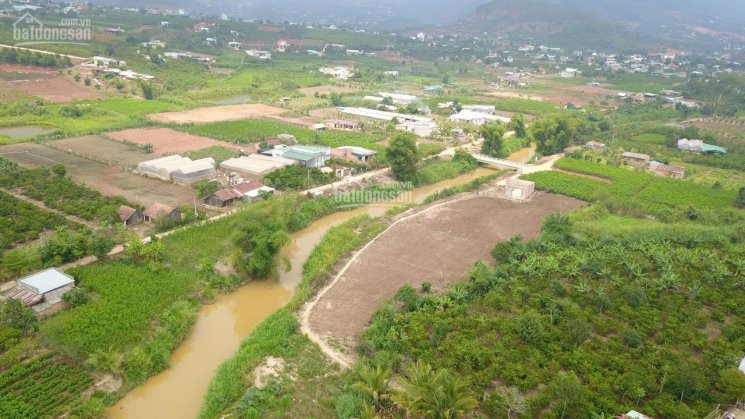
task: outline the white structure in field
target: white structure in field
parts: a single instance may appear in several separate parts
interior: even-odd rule
[[[527,181],[515,178],[511,178],[507,179],[505,187],[505,196],[509,199],[518,200],[523,201],[529,199],[532,195],[534,191],[535,187],[535,182]]]
[[[698,152],[700,153],[704,151],[704,141],[697,139],[687,139],[683,138],[678,140],[677,144],[677,148],[680,150],[687,151]]]
[[[17,299],[27,306],[33,306],[43,301],[52,304],[60,301],[63,294],[75,287],[75,283],[74,278],[55,268],[49,268],[18,280],[17,285],[6,294],[7,297]]]
[[[246,51],[246,54],[251,57],[263,60],[267,60],[272,58],[271,52],[262,50],[251,49]]]
[[[331,76],[338,80],[348,80],[354,76],[354,72],[350,68],[341,66],[335,67],[323,67],[319,68],[319,72],[323,74]]]
[[[384,121],[391,121],[395,120],[401,123],[408,121],[425,122],[433,122],[432,118],[400,113],[376,110],[372,109],[356,107],[339,107],[338,109],[344,114],[371,120]]]
[[[138,163],[138,171],[144,175],[168,181],[190,184],[200,180],[214,178],[216,174],[215,167],[215,161],[211,158],[206,158],[195,160],[177,155],[172,155]]]
[[[396,126],[397,130],[405,131],[413,133],[417,136],[422,137],[430,137],[438,129],[438,125],[434,122],[410,121],[406,121]]]
[[[490,122],[509,123],[511,118],[479,112],[464,109],[460,112],[450,116],[449,120],[459,123],[468,123],[479,126]]]
[[[391,99],[394,104],[399,104],[406,105],[415,103],[419,100],[416,96],[412,95],[396,93],[383,92],[379,92],[379,97],[387,98]]]
[[[463,105],[462,110],[478,113],[493,115],[496,113],[496,107],[493,105]],[[452,107],[452,101],[451,104]]]
[[[237,158],[231,158],[220,163],[220,168],[254,177],[264,176],[274,170],[291,165],[296,164],[296,161],[288,158],[268,156],[261,154],[251,154],[246,156],[242,156]]]

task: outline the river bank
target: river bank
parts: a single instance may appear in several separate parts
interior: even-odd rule
[[[235,352],[242,340],[270,313],[284,306],[302,278],[304,262],[327,231],[331,228],[360,215],[380,216],[395,206],[421,203],[428,196],[441,190],[469,182],[481,176],[493,173],[492,169],[480,168],[471,173],[404,192],[400,200],[370,204],[350,211],[340,212],[325,216],[290,236],[290,241],[281,249],[280,260],[289,263],[281,263],[277,279],[270,282],[256,282],[240,288],[235,292],[218,298],[214,304],[203,306],[190,334],[170,359],[170,367],[134,389],[106,412],[108,416],[117,418],[180,417],[191,417],[195,416],[204,397],[211,375],[205,372],[215,371],[218,365]],[[259,316],[255,316],[250,309],[258,301],[271,301],[268,305],[261,304]],[[217,337],[207,331],[218,328],[226,332]],[[283,269],[283,265],[289,265],[289,269]]]

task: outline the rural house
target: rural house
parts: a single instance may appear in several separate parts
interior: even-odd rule
[[[130,226],[139,224],[143,221],[143,217],[142,212],[134,208],[124,205],[120,205],[118,209],[118,214],[121,220],[125,226]]]
[[[181,212],[177,209],[154,201],[151,205],[146,208],[143,212],[143,220],[146,222],[153,222],[159,219],[164,218],[168,218],[172,220],[181,220]]]
[[[16,286],[6,293],[6,297],[20,300],[25,306],[35,306],[43,301],[46,305],[39,307],[41,309],[35,311],[40,312],[49,307],[49,305],[57,303],[61,301],[62,295],[73,288],[75,283],[74,278],[55,268],[50,268],[25,277],[19,280]]]
[[[647,164],[651,160],[651,156],[645,154],[630,152],[622,152],[622,158],[627,161],[632,163],[639,164]]]

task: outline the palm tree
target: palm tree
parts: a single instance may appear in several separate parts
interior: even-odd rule
[[[374,367],[375,368],[365,365],[358,370],[359,380],[351,385],[353,389],[371,398],[375,406],[380,407],[380,402],[387,397],[388,382],[391,372],[391,368],[384,368],[379,364]]]
[[[506,411],[508,418],[515,417],[525,412],[526,408],[525,397],[516,387],[510,387],[506,389],[500,389],[500,398],[499,405]]]
[[[400,388],[394,392],[392,398],[395,403],[406,411],[407,415],[415,417],[425,417],[437,419],[451,419],[460,417],[472,411],[479,403],[471,396],[469,386],[459,377],[455,376],[445,369],[434,371],[430,365],[420,361],[407,367],[407,378],[400,379]]]

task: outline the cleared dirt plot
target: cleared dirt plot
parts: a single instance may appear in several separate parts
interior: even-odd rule
[[[238,150],[242,147],[229,143],[166,128],[138,128],[120,131],[110,132],[105,134],[112,139],[142,145],[150,144],[153,148],[153,152],[147,156],[153,158],[168,154],[186,153],[195,151],[210,147],[217,146]],[[147,160],[147,158],[141,160]]]
[[[96,135],[75,137],[54,141],[48,142],[44,145],[78,156],[83,157],[112,166],[120,166],[127,167],[136,165],[142,161],[154,158],[152,154],[147,153],[137,146],[127,144],[123,142]]]
[[[311,330],[323,339],[346,344],[351,348],[357,336],[367,325],[373,315],[385,301],[393,297],[401,286],[407,284],[418,288],[425,281],[431,282],[434,290],[441,290],[449,283],[463,279],[477,260],[491,260],[490,251],[497,242],[506,240],[518,234],[527,239],[535,238],[539,234],[544,218],[553,213],[565,213],[582,206],[582,201],[558,195],[539,192],[529,202],[516,202],[492,196],[469,195],[425,208],[416,214],[393,225],[359,253],[335,283],[322,294],[310,312],[309,322]]]
[[[262,104],[237,104],[235,105],[227,105],[197,108],[183,111],[158,113],[149,115],[150,119],[157,122],[182,124],[189,123],[206,123],[236,120],[254,118],[270,118],[284,120],[291,123],[299,123],[305,125],[308,123],[298,118],[287,118],[280,116],[288,111],[285,109]]]
[[[55,69],[7,64],[1,64],[0,69],[0,90],[14,90],[28,95],[37,96],[54,103],[63,103],[75,100],[102,98],[102,94],[94,90],[77,84],[73,81],[58,74]]]
[[[341,86],[329,85],[324,85],[322,86],[309,87],[298,89],[301,93],[307,96],[312,96],[316,94],[326,94],[337,93],[341,94],[358,92],[358,90],[353,88]]]
[[[68,175],[75,181],[85,183],[85,185],[106,195],[119,195],[131,202],[146,206],[155,201],[174,206],[192,203],[194,196],[194,191],[188,187],[165,182],[128,172],[120,167],[111,166],[85,158],[74,155],[45,145],[33,143],[24,143],[0,147],[0,155],[15,162],[24,167],[31,168],[56,164],[62,164],[66,166]]]

